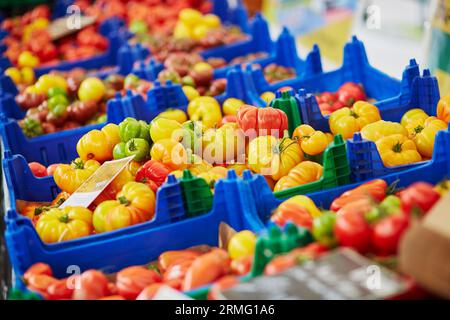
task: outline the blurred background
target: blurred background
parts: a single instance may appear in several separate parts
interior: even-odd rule
[[[370,63],[390,75],[399,78],[404,68],[411,58],[415,58],[422,68],[430,68],[439,78],[442,92],[450,92],[450,12],[450,0],[363,0],[359,1],[353,0],[245,0],[250,11],[255,12],[261,10],[273,25],[271,32],[276,36],[279,32],[282,25],[286,25],[297,37],[299,54],[304,57],[315,43],[319,44],[324,61],[324,69],[329,70],[341,64],[344,44],[350,39],[351,35],[356,35],[364,42]]]

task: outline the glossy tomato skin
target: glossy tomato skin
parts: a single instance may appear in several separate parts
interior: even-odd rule
[[[394,214],[381,220],[374,225],[371,238],[372,245],[376,253],[382,255],[389,255],[396,254],[399,241],[404,232],[408,228],[409,224],[409,217],[404,214]]]
[[[149,180],[153,181],[158,187],[162,185],[165,181],[167,177],[170,172],[168,168],[162,163],[158,161],[154,160],[149,160],[138,170],[136,176],[135,180],[139,182],[143,182],[145,183]]]
[[[406,189],[400,192],[399,196],[401,201],[401,208],[404,213],[409,215],[415,212],[413,211],[419,210],[422,214],[426,214],[434,205],[440,198],[440,194],[435,190],[432,185],[422,182],[417,182],[410,186]]]
[[[31,266],[24,274],[24,280],[27,281],[32,275],[41,274],[49,276],[53,276],[52,270],[50,266],[47,264],[43,263],[39,262],[41,263],[36,263]]]
[[[370,226],[364,218],[364,214],[355,210],[349,210],[343,212],[337,216],[334,228],[334,231],[336,238],[341,246],[350,247],[361,253],[365,253],[369,251],[371,242],[371,230]]]
[[[386,197],[386,193],[388,186],[384,180],[380,179],[376,179],[365,183],[353,189],[347,191],[333,201],[330,207],[331,210],[336,212],[348,203],[350,203],[360,199],[369,197],[376,201],[382,201]]]
[[[179,251],[173,250],[175,251],[167,251],[161,254],[158,258],[158,269],[162,272],[166,271],[171,265],[187,260],[192,260],[201,255],[200,253],[195,251],[189,250],[177,250]]]
[[[47,176],[47,171],[46,167],[41,164],[37,162],[31,162],[28,164],[34,176],[39,177],[43,177]]]
[[[94,300],[110,295],[108,280],[105,275],[101,272],[96,270],[87,270],[78,276],[74,276],[69,279],[74,287],[73,296],[71,297],[75,300]]]
[[[141,292],[145,287],[154,283],[161,282],[161,278],[159,274],[154,271],[141,266],[133,266],[124,269],[118,272],[116,279],[116,285],[118,290],[118,294],[122,296],[128,300],[134,300]]]
[[[74,289],[70,286],[66,278],[61,280],[58,280],[54,282],[47,288],[48,298],[50,300],[64,300],[71,299],[73,294]]]

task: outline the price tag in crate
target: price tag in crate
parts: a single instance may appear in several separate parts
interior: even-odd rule
[[[221,293],[221,298],[232,300],[250,299],[255,300],[288,300],[292,299],[309,300],[337,300],[356,299],[360,300],[389,298],[405,291],[407,285],[398,275],[350,249],[340,249],[327,254],[316,260],[307,262],[272,276],[263,276],[254,278],[249,281],[237,285]]]
[[[115,178],[129,163],[135,156],[131,156],[126,158],[104,162],[71,196],[67,200],[63,202],[59,208],[63,208],[69,206],[75,206],[88,207]]]

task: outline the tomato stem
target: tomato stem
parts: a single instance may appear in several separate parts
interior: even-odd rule
[[[59,216],[59,221],[63,223],[67,223],[71,221],[70,220],[67,214],[64,215],[63,214],[60,218]]]
[[[75,169],[84,169],[84,164],[82,160],[80,159],[78,160],[74,160],[72,161],[72,165],[73,165]]]
[[[120,203],[121,204],[122,204],[126,206],[127,206],[131,203],[130,202],[125,196],[121,196],[117,199]]]
[[[350,116],[354,117],[355,118],[359,118],[359,116],[354,110],[350,110]]]
[[[403,143],[398,142],[393,146],[392,151],[398,153],[402,152],[402,145]]]

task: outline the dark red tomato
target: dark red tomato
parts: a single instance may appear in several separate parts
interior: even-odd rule
[[[334,231],[336,238],[341,246],[350,247],[361,253],[365,253],[369,250],[371,242],[371,230],[370,226],[364,218],[364,216],[361,212],[355,211],[346,211],[337,216],[334,228]]]
[[[43,177],[47,176],[47,168],[43,165],[37,162],[31,162],[28,164],[34,176],[39,177]]]
[[[399,196],[401,201],[401,207],[404,213],[409,214],[407,215],[417,212],[422,214],[426,214],[434,205],[440,198],[440,194],[435,190],[432,185],[424,182],[417,182],[410,186],[406,189],[400,192]]]
[[[403,214],[396,214],[387,217],[378,222],[373,226],[372,235],[371,239],[372,245],[376,253],[380,255],[389,255],[396,254],[399,241],[404,232],[409,226],[409,217]]]
[[[158,187],[162,185],[165,181],[167,177],[170,172],[168,168],[162,163],[158,161],[154,160],[149,160],[138,170],[136,176],[135,181],[140,182],[144,182],[151,180],[156,183]]]

